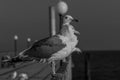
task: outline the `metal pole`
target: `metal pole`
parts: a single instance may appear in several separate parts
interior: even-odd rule
[[[16,34],[14,37],[14,56],[18,55],[17,54],[17,44],[18,36]]]
[[[27,48],[29,48],[30,47],[31,39],[32,38],[28,38],[27,41]]]
[[[60,30],[61,30],[63,22],[63,15],[61,14],[59,14],[59,26]]]
[[[61,30],[63,21],[63,17],[62,14],[59,13],[59,30]],[[60,65],[61,67],[63,63],[61,59],[60,61]]]
[[[55,12],[55,8],[52,6],[50,6],[49,9],[49,28],[50,36],[52,36],[56,34],[56,25]]]
[[[61,30],[63,22],[63,15],[59,13],[59,30]],[[61,67],[63,63],[61,59],[60,61],[60,65]]]

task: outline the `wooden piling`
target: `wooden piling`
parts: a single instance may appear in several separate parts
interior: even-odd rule
[[[85,57],[84,56],[85,60],[85,80],[91,80],[90,69],[90,54],[89,53],[85,53],[84,55]]]
[[[66,73],[66,79],[64,80],[72,80],[72,59],[71,54],[68,58],[68,63]]]

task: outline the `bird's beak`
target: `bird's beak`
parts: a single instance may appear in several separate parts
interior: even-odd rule
[[[74,34],[75,33],[80,35],[80,32],[76,30],[74,30]]]
[[[79,20],[78,19],[74,19],[71,21],[75,22],[79,22]]]

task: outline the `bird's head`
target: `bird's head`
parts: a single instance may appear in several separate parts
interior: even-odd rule
[[[69,15],[65,15],[63,19],[63,23],[65,24],[69,24],[73,21],[74,22],[78,22],[80,20],[73,18],[73,17]]]
[[[73,22],[78,22],[78,20],[69,15],[65,15],[63,19],[63,25],[67,25],[67,29],[65,30],[72,32],[73,33],[80,34],[79,31],[75,30],[75,29],[71,24],[70,26],[70,22],[75,21]]]

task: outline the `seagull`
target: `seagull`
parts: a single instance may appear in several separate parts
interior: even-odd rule
[[[80,49],[76,47],[78,43],[78,39],[76,35],[74,34],[80,34],[79,31],[75,30],[74,25],[73,27],[70,23],[73,21],[77,21],[76,22],[79,20],[73,18],[73,17],[69,15],[65,15],[63,18],[63,21],[62,28],[59,33],[51,37],[49,37],[39,40],[35,42],[28,48],[19,53],[19,55],[11,59],[13,60],[10,61],[14,62],[27,60],[39,60],[43,59],[45,60],[44,62],[52,63],[52,70],[53,74],[56,74],[55,69],[55,61],[58,60],[62,60],[69,56],[72,52],[77,51],[77,52],[81,52],[81,50]]]

